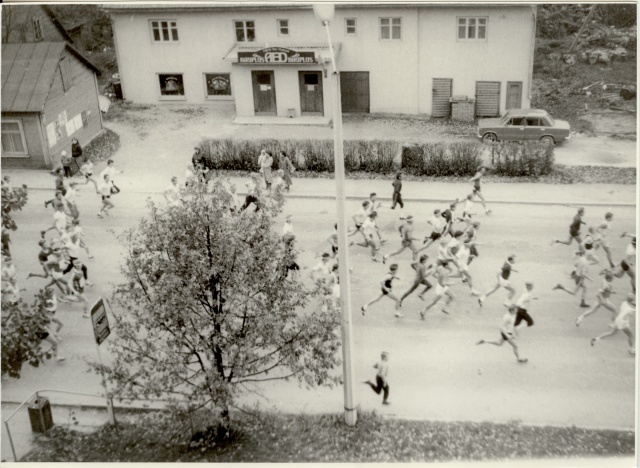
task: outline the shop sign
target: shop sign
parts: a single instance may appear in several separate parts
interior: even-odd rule
[[[317,63],[314,52],[301,52],[279,47],[272,47],[250,52],[238,52],[238,63],[243,64],[312,64]]]
[[[94,331],[94,335],[97,343],[99,346],[110,334],[110,329],[103,299],[101,297],[94,305],[91,310],[91,317]]]

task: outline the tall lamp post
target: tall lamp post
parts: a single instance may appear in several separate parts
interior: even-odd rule
[[[342,328],[343,372],[345,423],[350,426],[355,426],[357,419],[357,411],[354,396],[354,386],[353,359],[351,347],[353,342],[352,329],[350,282],[348,264],[347,221],[345,207],[345,186],[342,121],[340,83],[329,27],[335,12],[335,6],[331,4],[313,4],[313,10],[317,18],[323,25],[327,34],[332,66],[332,82],[334,149],[337,212],[338,216],[338,248]]]

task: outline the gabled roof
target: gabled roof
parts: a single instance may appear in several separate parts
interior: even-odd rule
[[[89,68],[99,75],[100,71],[77,51],[67,43],[40,42],[30,43],[3,44],[2,49],[1,100],[1,112],[41,112],[44,108],[60,59],[65,48],[69,51]]]
[[[46,5],[40,5],[56,28],[61,34],[68,43],[73,44],[74,42],[70,36],[55,15],[51,9]]]

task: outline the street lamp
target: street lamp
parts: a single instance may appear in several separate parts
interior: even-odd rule
[[[351,302],[348,255],[347,232],[347,221],[345,207],[345,186],[341,103],[340,82],[337,70],[329,26],[334,17],[335,9],[334,4],[313,4],[314,14],[323,25],[327,34],[332,66],[333,129],[334,133],[334,154],[336,189],[336,197],[338,220],[338,247],[340,292],[342,323],[343,374],[345,421],[348,426],[355,426],[357,419],[357,411],[354,396],[354,386],[353,361],[351,346],[353,341],[352,330]]]

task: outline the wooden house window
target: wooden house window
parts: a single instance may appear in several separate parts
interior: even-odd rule
[[[40,19],[39,17],[35,17],[33,18],[32,18],[34,33],[34,39],[35,41],[39,41],[43,40],[43,33],[41,24]]]
[[[2,152],[8,156],[26,155],[26,146],[24,132],[20,121],[5,121],[3,120],[1,124],[1,130]]]
[[[72,87],[74,82],[73,80],[73,76],[71,64],[69,57],[63,57],[60,62],[59,65],[60,72],[61,74],[64,91],[66,92]]]
[[[178,34],[177,21],[169,20],[152,20],[151,23],[152,34],[154,42],[178,42]]]

